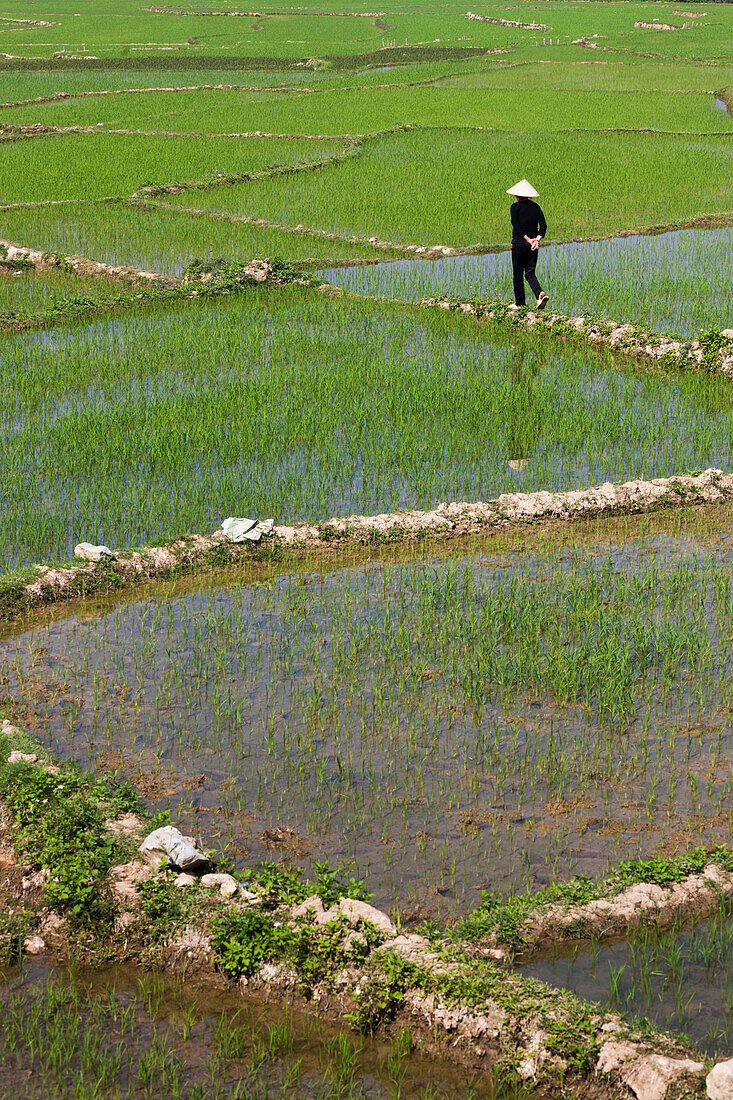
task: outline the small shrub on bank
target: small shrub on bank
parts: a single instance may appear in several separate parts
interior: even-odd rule
[[[106,878],[111,867],[125,860],[126,854],[119,842],[110,836],[105,825],[105,816],[140,808],[139,801],[129,784],[117,784],[112,780],[91,780],[68,767],[51,774],[35,764],[0,765],[0,797],[19,830],[16,842],[19,851],[37,868],[50,871],[46,892],[49,905],[67,917],[73,927],[107,933],[113,926],[116,908]],[[6,739],[2,739],[0,759],[7,759],[9,747]]]

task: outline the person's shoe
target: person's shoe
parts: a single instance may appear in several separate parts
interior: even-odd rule
[[[536,310],[543,310],[546,306],[549,300],[549,296],[543,291],[542,291],[537,301]]]

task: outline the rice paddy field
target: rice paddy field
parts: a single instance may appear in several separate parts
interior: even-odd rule
[[[0,11],[0,239],[35,249],[182,277],[192,261],[276,259],[350,294],[326,295],[302,283],[151,302],[138,286],[79,276],[62,260],[49,272],[0,262],[0,585],[34,575],[34,564],[69,562],[81,540],[129,549],[214,530],[230,514],[293,523],[492,499],[505,492],[555,491],[732,466],[733,387],[722,374],[673,370],[552,337],[415,305],[429,296],[512,300],[508,187],[524,176],[536,186],[549,224],[537,271],[553,308],[691,338],[733,328],[733,4],[515,2],[509,6],[411,3],[381,11],[310,1],[244,13],[228,0],[106,4],[9,0]],[[127,779],[151,807],[223,854],[239,872],[268,859],[312,871],[323,859],[362,878],[374,901],[412,928],[452,924],[493,892],[508,897],[580,875],[601,876],[626,858],[678,855],[697,845],[733,844],[733,587],[733,510],[721,504],[416,542],[308,551],[63,603],[1,625],[0,704],[63,759]],[[410,1054],[410,1039],[366,1040],[219,992],[197,994],[137,971],[71,972],[46,958],[10,965],[0,974],[0,1098],[28,1080],[29,1096],[146,1097],[509,1098],[489,1082]],[[709,920],[535,957],[523,972],[691,1037],[711,1056],[733,1052],[730,913],[724,908]]]
[[[552,288],[554,305],[561,313],[573,316],[590,311],[600,316],[620,317],[639,325],[692,338],[704,329],[733,326],[733,228],[705,230],[691,229],[671,231],[653,237],[635,236],[605,240],[542,246],[541,268]],[[416,259],[323,271],[324,279],[355,294],[413,301],[443,295],[464,300],[473,296],[491,299],[504,296],[511,281],[511,253],[503,251],[491,254],[450,257],[437,261]],[[624,271],[627,279],[619,280],[618,271]]]

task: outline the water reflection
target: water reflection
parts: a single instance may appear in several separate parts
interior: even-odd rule
[[[521,472],[529,463],[533,451],[543,434],[544,423],[541,404],[534,399],[534,381],[546,362],[545,358],[527,344],[514,345],[511,351],[510,366],[512,384],[507,408],[506,439],[508,458],[507,465],[516,472]]]

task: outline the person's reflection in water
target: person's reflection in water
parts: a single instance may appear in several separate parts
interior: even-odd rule
[[[509,393],[506,424],[506,436],[509,468],[517,472],[521,472],[530,460],[534,448],[541,436],[543,427],[541,413],[534,400],[534,380],[544,366],[544,362],[536,352],[526,346],[519,345],[512,347],[510,361],[512,384]]]

